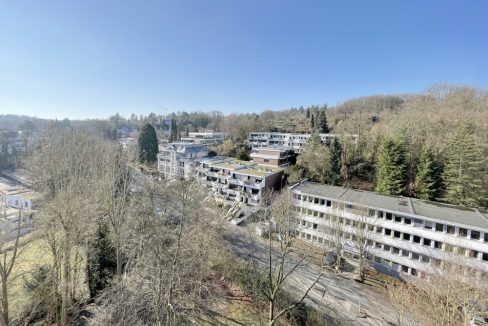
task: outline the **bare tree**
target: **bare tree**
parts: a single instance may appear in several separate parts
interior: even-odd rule
[[[286,284],[291,275],[296,272],[308,257],[308,254],[297,258],[293,257],[296,246],[296,236],[298,224],[296,217],[291,209],[291,196],[288,191],[284,191],[276,196],[270,210],[265,210],[264,219],[270,222],[270,226],[275,225],[274,229],[271,226],[267,241],[267,249],[266,274],[268,280],[265,285],[261,290],[266,298],[268,303],[268,316],[266,324],[270,326],[274,325],[281,316],[301,305],[309,293],[322,276],[322,272],[320,272],[310,285],[306,287],[302,295],[290,304],[284,307],[278,307],[277,303],[281,292],[285,290]]]
[[[0,325],[9,325],[9,282],[13,268],[21,251],[19,249],[19,244],[21,233],[21,222],[22,216],[20,208],[18,214],[18,219],[17,224],[14,230],[8,228],[2,231],[0,243],[0,254],[3,256],[0,260],[0,278],[2,286],[2,295],[1,299],[2,303],[2,310],[0,316]]]

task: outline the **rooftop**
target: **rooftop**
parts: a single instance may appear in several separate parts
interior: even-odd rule
[[[211,167],[216,168],[229,170],[236,173],[249,175],[256,176],[260,177],[270,175],[283,171],[283,169],[277,167],[265,165],[261,165],[250,161],[245,161],[239,160],[232,158],[215,157],[199,161],[202,163],[207,164]]]
[[[426,201],[414,198],[395,196],[388,196],[366,191],[358,190],[336,186],[326,185],[308,182],[303,182],[292,187],[294,191],[298,191],[304,194],[308,194],[346,202],[355,203],[391,211],[421,216],[452,223],[465,225],[477,228],[488,229],[488,214],[477,209],[458,206],[435,202]]]

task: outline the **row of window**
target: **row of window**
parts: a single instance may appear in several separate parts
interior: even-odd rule
[[[369,231],[388,236],[401,240],[415,243],[416,244],[426,246],[455,254],[462,255],[471,258],[478,259],[480,252],[482,261],[488,261],[488,253],[487,253],[465,248],[460,246],[451,245],[438,241],[389,229],[364,223],[361,223],[360,227]],[[329,227],[320,224],[320,229],[318,223],[313,223],[298,219],[297,222],[301,227],[309,228],[323,232],[327,234],[334,234],[334,232],[340,231],[342,237],[347,238],[356,242],[356,235],[348,233],[336,228],[332,225]],[[349,225],[354,227],[358,227],[358,222],[350,219],[342,218],[342,222],[346,225]],[[372,245],[372,241],[368,240],[369,244]]]
[[[417,227],[423,227],[423,228],[438,232],[444,232],[448,234],[456,234],[456,227],[452,225],[432,222],[398,216],[387,212],[378,211],[377,217],[383,219]],[[467,238],[469,233],[469,238],[472,240],[478,240],[488,242],[488,232],[482,233],[478,231],[459,227],[457,236]],[[309,196],[302,196],[295,193],[295,198],[299,200],[305,200],[305,201],[320,205],[324,205],[328,207],[332,207],[332,202],[327,200]],[[326,214],[314,210],[303,208],[299,206],[293,206],[291,210],[312,216],[322,218],[326,217]],[[375,211],[370,209],[369,212],[369,216],[376,216]],[[346,205],[349,206],[353,205]]]

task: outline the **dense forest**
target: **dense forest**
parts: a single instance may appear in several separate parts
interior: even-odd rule
[[[220,154],[236,155],[244,146],[249,131],[314,132],[325,132],[360,135],[358,143],[353,145],[344,140],[331,146],[318,143],[310,144],[309,148],[299,159],[296,166],[287,171],[291,183],[307,178],[316,181],[343,185],[395,195],[404,195],[468,206],[487,207],[488,171],[486,159],[488,152],[488,90],[463,86],[436,85],[421,93],[394,95],[377,95],[348,100],[333,107],[322,105],[256,113],[224,115],[220,112],[177,112],[165,116],[153,113],[146,116],[133,114],[128,117],[123,117],[117,114],[107,120],[51,121],[22,117],[0,116],[0,126],[26,130],[26,126],[38,130],[50,125],[79,127],[107,138],[116,138],[116,128],[131,127],[139,129],[146,123],[153,125],[158,133],[170,126],[165,122],[172,118],[172,139],[176,139],[192,131],[212,130],[228,132],[229,136],[225,144],[214,150]]]

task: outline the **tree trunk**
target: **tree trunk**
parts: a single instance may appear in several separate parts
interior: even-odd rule
[[[6,275],[2,275],[2,317],[1,324],[7,326],[9,323],[9,311],[8,296],[7,279]]]
[[[69,248],[66,242],[64,247],[63,264],[63,281],[62,296],[61,319],[61,326],[68,326],[68,314],[69,286],[68,282],[69,278]]]

